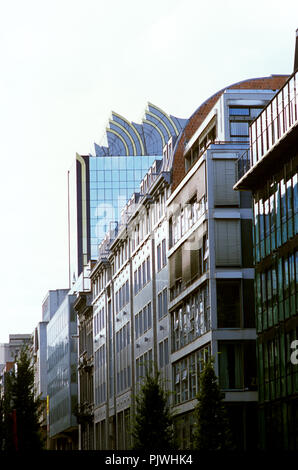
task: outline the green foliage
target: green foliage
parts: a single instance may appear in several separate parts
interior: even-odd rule
[[[21,351],[20,355],[16,362],[16,368],[6,374],[6,380],[5,393],[2,405],[2,411],[1,418],[2,426],[2,450],[18,450],[23,451],[42,450],[43,444],[40,430],[39,419],[41,412],[41,400],[34,397],[34,372],[33,367],[30,362],[30,357],[28,349],[25,346]]]
[[[136,398],[136,407],[135,416],[132,428],[132,435],[134,443],[133,449],[138,450],[170,450],[175,448],[175,443],[173,425],[173,416],[167,401],[167,395],[164,391],[161,384],[159,371],[154,374],[147,372],[139,393]]]
[[[194,449],[201,451],[221,451],[234,450],[227,412],[223,400],[223,395],[220,390],[213,366],[213,359],[211,358],[206,364],[200,376],[200,389],[197,398],[198,402],[195,409],[194,445]]]

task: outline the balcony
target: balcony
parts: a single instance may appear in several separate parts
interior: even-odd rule
[[[281,156],[295,143],[297,138],[298,120],[298,72],[295,72],[289,79],[284,86],[267,105],[257,118],[253,121],[250,127],[250,151],[245,152],[238,160],[236,166],[238,181],[233,189],[253,189],[256,184],[256,179],[260,179],[268,174],[272,168],[272,164],[277,163]]]

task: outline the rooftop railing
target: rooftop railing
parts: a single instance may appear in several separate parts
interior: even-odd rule
[[[254,165],[258,163],[271,149],[275,145],[281,140],[283,136],[289,132],[292,127],[297,123],[298,117],[298,72],[295,72],[288,80],[284,86],[267,105],[257,118],[253,121],[250,127],[250,161],[248,161],[248,152],[245,152],[240,158],[237,163],[238,180]]]

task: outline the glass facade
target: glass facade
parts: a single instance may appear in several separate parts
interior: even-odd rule
[[[140,192],[140,183],[155,160],[161,160],[162,156],[77,156],[76,166],[69,172],[69,239],[70,261],[70,283],[77,279],[80,273],[89,260],[98,258],[98,246],[108,231],[115,228],[121,216],[121,211],[133,193]]]
[[[206,282],[203,286],[191,295],[175,310],[171,314],[172,347],[172,352],[178,351],[182,348],[210,330],[210,304],[208,284]]]
[[[255,276],[255,293],[256,315],[259,408],[259,445],[261,449],[298,450],[298,366],[292,360],[292,345],[298,338],[298,252],[297,248],[298,220],[297,149],[297,73],[296,71],[252,124],[250,130],[250,172],[239,174],[240,180],[237,184],[237,189],[253,189],[254,203],[254,225],[253,229]],[[244,163],[242,170],[248,170],[246,158]]]
[[[90,157],[89,161],[90,181],[90,213],[91,259],[97,259],[98,255],[98,244],[104,237],[107,231],[113,227],[111,224],[120,219],[121,211],[133,192],[140,192],[140,183],[147,172],[149,168],[158,157],[150,156],[130,156],[126,157],[118,156],[112,157]]]
[[[211,355],[211,348],[210,344],[206,344],[206,345],[173,364],[172,370],[173,374],[174,398],[174,404],[176,405],[195,398],[199,390],[199,379],[205,363]]]
[[[47,354],[48,394],[50,402],[50,437],[52,437],[76,424],[76,419],[73,414],[74,408],[77,402],[77,339],[72,337],[76,332],[76,318],[72,306],[76,296],[67,295],[57,311],[47,326]]]

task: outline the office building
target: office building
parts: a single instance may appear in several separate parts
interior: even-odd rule
[[[77,404],[77,398],[78,394],[77,385],[77,367],[78,363],[77,348],[77,318],[73,306],[76,298],[73,293],[67,293],[64,297],[47,325],[47,387],[49,414],[48,415],[48,430],[50,442],[50,449],[55,450],[74,450],[78,448],[78,435],[77,420],[75,415]]]
[[[167,314],[167,290],[168,278],[166,253],[167,237],[167,223],[165,209],[165,204],[168,194],[170,176],[167,166],[167,160],[155,161],[141,182],[139,192],[132,195],[122,212],[121,222],[116,230],[107,234],[100,247],[100,255],[98,261],[91,274],[93,301],[94,336],[94,416],[96,449],[128,449],[131,445],[130,425],[134,410],[134,396],[138,391],[147,368],[158,367],[169,390],[171,380],[168,337],[169,333]]]
[[[69,214],[69,270],[70,286],[77,280],[85,265],[92,259],[98,259],[98,245],[104,237],[105,233],[114,227],[119,219],[122,209],[134,191],[138,191],[140,182],[152,164],[154,160],[162,158],[162,149],[168,139],[179,134],[186,120],[177,118],[169,115],[149,102],[141,125],[131,122],[113,111],[105,136],[107,143],[106,147],[95,144],[95,154],[85,156],[77,155],[73,166],[68,174]]]
[[[298,365],[292,357],[298,337],[298,310],[297,297],[298,263],[297,241],[298,225],[298,192],[297,175],[298,157],[297,153],[298,131],[298,110],[297,99],[298,75],[297,46],[296,44],[295,70],[280,90],[250,126],[250,148],[237,162],[238,178],[234,188],[241,191],[250,189],[253,194],[254,217],[253,230],[254,260],[256,273],[255,282],[257,345],[259,401],[259,444],[261,449],[298,450]]]
[[[129,428],[134,411],[134,395],[139,388],[146,367],[157,367],[161,372],[167,390],[172,391],[180,449],[189,448],[192,439],[193,413],[200,372],[205,358],[211,354],[215,356],[215,366],[228,406],[239,448],[250,449],[256,447],[256,405],[257,401],[255,343],[256,337],[253,305],[246,300],[253,294],[254,273],[251,252],[252,241],[249,232],[252,222],[251,194],[247,192],[240,195],[232,191],[235,180],[235,162],[248,146],[248,126],[285,82],[287,76],[273,76],[259,79],[248,80],[223,89],[201,105],[188,121],[178,137],[171,138],[164,147],[162,160],[156,160],[141,182],[140,190],[133,194],[123,210],[121,222],[107,233],[99,249],[99,258],[91,273],[93,314],[94,356],[94,405],[95,449],[128,449],[132,443]]]
[[[90,278],[86,276],[85,282],[76,290],[76,299],[73,306],[77,316],[77,329],[79,345],[78,352],[78,404],[76,414],[78,425],[78,446],[79,450],[94,450],[94,389],[93,385],[94,371],[93,334],[93,318],[92,299],[90,285]],[[90,272],[94,262],[90,262],[88,268]]]

